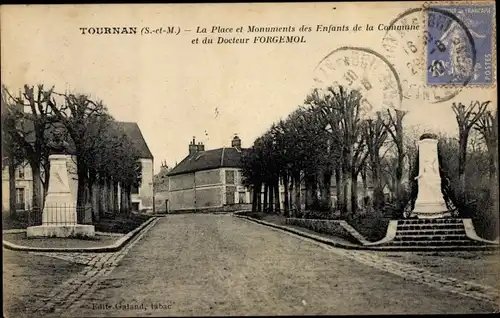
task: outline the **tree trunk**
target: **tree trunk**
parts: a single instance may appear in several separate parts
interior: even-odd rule
[[[95,188],[96,178],[96,174],[94,170],[89,170],[88,180],[88,184],[89,200],[91,206],[92,212],[92,222],[97,221],[96,217],[97,215],[95,208],[96,206]]]
[[[328,210],[331,210],[332,205],[331,202],[331,180],[333,173],[332,169],[327,169],[323,174],[323,192],[322,194],[323,200],[326,200]]]
[[[253,184],[252,193],[252,207],[251,211],[254,212],[258,211],[257,210],[257,188],[256,184]]]
[[[355,214],[358,210],[358,190],[357,183],[358,185],[357,178],[358,180],[358,175],[353,171],[352,175],[351,184],[351,202],[352,206],[351,208],[352,214]]]
[[[263,212],[268,212],[268,186],[267,182],[265,183],[264,184],[264,193],[263,204]]]
[[[30,164],[32,171],[32,175],[33,181],[32,179],[33,186],[32,201],[33,207],[39,208],[39,212],[43,210],[43,203],[41,199],[41,181],[40,177],[41,173],[39,164],[37,163],[35,164]]]
[[[9,202],[10,218],[15,219],[17,215],[16,194],[16,167],[13,160],[9,157],[8,169],[9,177]]]
[[[114,215],[113,206],[114,208],[113,199],[113,180],[110,178],[112,177],[108,177],[106,181],[107,189],[106,187],[107,192],[106,199],[107,197],[106,204],[106,209],[108,214]]]
[[[300,171],[298,171],[294,173],[294,183],[295,197],[295,201],[296,215],[300,215],[301,213],[301,186],[300,175]]]
[[[123,185],[124,184],[120,184],[120,214],[125,214],[127,213],[126,208],[126,200],[125,189]]]
[[[274,183],[274,195],[275,207],[274,211],[276,214],[280,214],[281,206],[280,197],[279,180],[279,176],[276,181]]]
[[[362,175],[361,173],[362,178],[363,188],[363,208],[365,209],[367,208],[366,203],[367,205],[368,189],[368,184],[367,179],[366,168],[363,168]]]
[[[342,206],[343,200],[343,194],[342,190],[343,190],[341,175],[341,171],[340,167],[336,168],[335,169],[335,173],[336,193],[336,204],[335,209],[341,211],[343,210]]]
[[[96,179],[92,184],[91,201],[92,206],[93,222],[95,221],[99,221],[100,217],[99,210],[99,186]]]
[[[269,206],[268,211],[269,213],[273,213],[274,211],[274,184],[271,182],[268,187],[268,189],[269,195],[268,193],[269,199],[268,197],[269,202]]]
[[[118,182],[114,180],[113,181],[113,212],[115,215],[119,213],[119,209],[118,192]]]
[[[466,183],[465,170],[467,150],[468,131],[461,127],[461,131],[459,133],[459,152],[458,169],[459,181],[460,205],[464,205],[467,201],[466,196]]]
[[[346,171],[344,174],[343,178],[344,190],[344,204],[345,214],[349,216],[352,212],[352,177],[350,172]]]
[[[106,214],[106,208],[105,204],[106,200],[106,188],[105,179],[103,175],[99,176],[99,212],[100,216],[105,216]]]
[[[86,195],[87,179],[87,168],[84,164],[77,161],[77,174],[78,178],[77,199],[77,206],[79,207],[84,207],[87,201]]]
[[[132,207],[131,196],[131,186],[127,186],[126,189],[126,194],[125,192],[126,198],[126,202],[128,214],[130,217],[132,214],[132,210],[131,205]]]
[[[262,184],[260,181],[257,185],[256,189],[257,195],[257,212],[262,212]]]
[[[373,192],[373,206],[375,210],[379,210],[383,208],[384,202],[381,174],[381,169],[380,158],[376,155],[372,160],[372,179],[374,187]]]
[[[306,191],[305,206],[306,210],[308,210],[312,208],[317,202],[317,187],[315,175],[312,173],[307,173],[306,171],[307,175],[305,176],[306,186]]]
[[[288,174],[286,173],[284,173],[283,177],[284,195],[284,215],[287,217],[289,217],[290,211],[289,192],[289,183]]]
[[[311,184],[311,195],[312,195],[311,199],[311,204],[315,207],[319,206],[318,205],[318,179],[317,173],[315,173],[312,175]]]

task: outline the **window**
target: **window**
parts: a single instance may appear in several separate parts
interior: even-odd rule
[[[139,202],[133,202],[132,205],[132,210],[137,212],[138,210],[139,212]]]
[[[227,170],[226,173],[226,184],[235,184],[235,176],[234,171],[230,170]]]
[[[22,179],[24,179],[25,175],[24,166],[22,166],[18,168],[17,173],[18,171],[17,178]]]
[[[245,203],[246,196],[246,192],[239,192],[239,203],[241,204],[245,204],[246,202]]]
[[[16,205],[17,209],[25,210],[25,189],[23,188],[16,188]]]

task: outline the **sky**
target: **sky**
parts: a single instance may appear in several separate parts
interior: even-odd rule
[[[25,84],[55,86],[56,91],[82,93],[103,101],[117,121],[137,122],[154,157],[156,174],[163,160],[171,167],[188,155],[188,145],[194,136],[209,149],[229,146],[235,133],[242,139],[242,146],[247,147],[274,122],[285,117],[303,103],[306,96],[316,84],[314,80],[319,62],[334,50],[345,46],[370,48],[386,57],[396,67],[402,83],[425,84],[425,73],[409,74],[401,48],[391,54],[385,52],[382,43],[385,31],[376,30],[379,24],[387,24],[407,9],[419,5],[414,3],[357,3],[270,4],[228,4],[186,5],[176,4],[122,5],[18,5],[1,7],[1,46],[2,82],[15,92]],[[410,111],[405,118],[406,125],[418,125],[427,130],[456,133],[456,123],[451,107],[452,102],[469,102],[477,98],[494,99],[496,108],[496,88],[466,87],[452,100],[436,104],[415,96],[403,99],[403,104],[396,106]],[[291,35],[291,33],[271,34],[246,32],[249,26],[295,26],[294,36],[304,36],[306,43],[228,44],[192,44],[192,39],[209,36],[215,40],[220,36],[241,38],[270,35]],[[81,28],[119,26],[156,29],[172,26],[180,31],[178,35],[82,34]],[[365,71],[378,93],[372,97],[379,104],[383,97],[381,82],[374,77],[377,71]],[[225,35],[195,33],[198,27],[210,30],[214,27],[234,29]],[[316,32],[318,26],[351,26],[350,31]],[[326,81],[342,80],[343,68],[326,76]],[[376,26],[374,31],[351,31],[354,24]],[[380,75],[388,70],[387,66],[378,60]],[[302,25],[311,27],[312,32],[298,32]],[[235,29],[242,25],[245,32],[236,34]]]

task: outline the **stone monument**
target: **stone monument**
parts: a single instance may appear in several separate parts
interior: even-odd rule
[[[438,146],[438,141],[436,137],[427,133],[421,137],[418,143],[419,155],[419,175],[414,179],[418,180],[418,192],[414,207],[411,216],[415,216],[424,219],[451,217],[451,214],[446,205],[441,188],[441,177],[439,173]]]
[[[33,226],[27,228],[27,237],[60,237],[83,236],[95,236],[95,230],[93,225],[87,225],[77,224],[77,213],[76,200],[74,200],[70,189],[67,165],[68,160],[70,156],[68,153],[68,144],[63,138],[63,133],[60,128],[56,128],[53,132],[53,139],[48,145],[50,151],[49,156],[50,167],[49,186],[43,208],[42,222],[42,226]]]

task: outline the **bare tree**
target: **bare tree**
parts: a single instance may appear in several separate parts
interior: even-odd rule
[[[367,119],[363,131],[364,137],[366,141],[369,158],[370,167],[372,179],[374,186],[374,208],[381,209],[384,202],[383,193],[383,188],[381,166],[381,162],[380,151],[388,135],[386,126],[384,124],[384,120],[380,112],[377,112],[376,119]]]
[[[395,192],[398,202],[401,202],[402,196],[402,182],[404,165],[405,153],[403,139],[404,141],[403,128],[403,120],[407,112],[398,109],[394,110],[394,114],[387,108],[387,122],[383,122],[387,130],[391,137],[396,148],[396,153],[397,161],[394,185]],[[397,209],[400,210],[404,206],[398,206]]]
[[[494,114],[490,111],[484,111],[475,124],[475,130],[479,132],[487,147],[488,152],[489,156],[490,166],[490,178],[495,180],[498,173],[498,112],[495,110]]]
[[[78,178],[77,205],[82,206],[88,202],[87,191],[88,174],[89,168],[88,157],[94,147],[97,140],[103,128],[95,129],[95,126],[107,122],[105,121],[100,121],[100,117],[104,117],[108,116],[105,106],[99,100],[98,102],[91,100],[88,96],[79,94],[68,94],[66,95],[58,94],[64,97],[64,103],[59,106],[54,98],[49,99],[49,105],[59,121],[65,126],[74,143],[75,153],[77,160],[77,174]]]
[[[458,171],[460,183],[460,193],[461,201],[466,200],[463,196],[465,195],[465,186],[466,182],[465,177],[465,171],[467,152],[467,147],[470,131],[483,115],[488,105],[491,101],[482,102],[476,101],[471,101],[468,107],[460,102],[452,104],[452,108],[455,114],[459,130],[459,150]]]
[[[43,207],[42,192],[42,182],[46,194],[48,186],[48,172],[49,168],[48,155],[48,149],[46,140],[48,128],[55,121],[48,104],[53,92],[53,88],[46,90],[43,85],[38,85],[36,91],[33,86],[24,85],[24,92],[17,97],[13,96],[4,85],[2,88],[2,94],[5,101],[9,106],[10,115],[14,116],[16,124],[8,130],[9,135],[13,142],[17,144],[26,153],[26,158],[31,168],[33,177],[32,205],[39,208]],[[29,107],[29,112],[24,112],[24,107]],[[42,168],[45,176],[42,180]]]
[[[9,210],[11,218],[16,218],[16,212],[17,208],[16,203],[16,169],[21,166],[22,166],[26,159],[26,154],[23,147],[13,139],[9,132],[16,130],[16,117],[13,112],[12,105],[9,105],[6,94],[2,93],[1,106],[2,128],[2,170],[7,167],[9,176]]]

